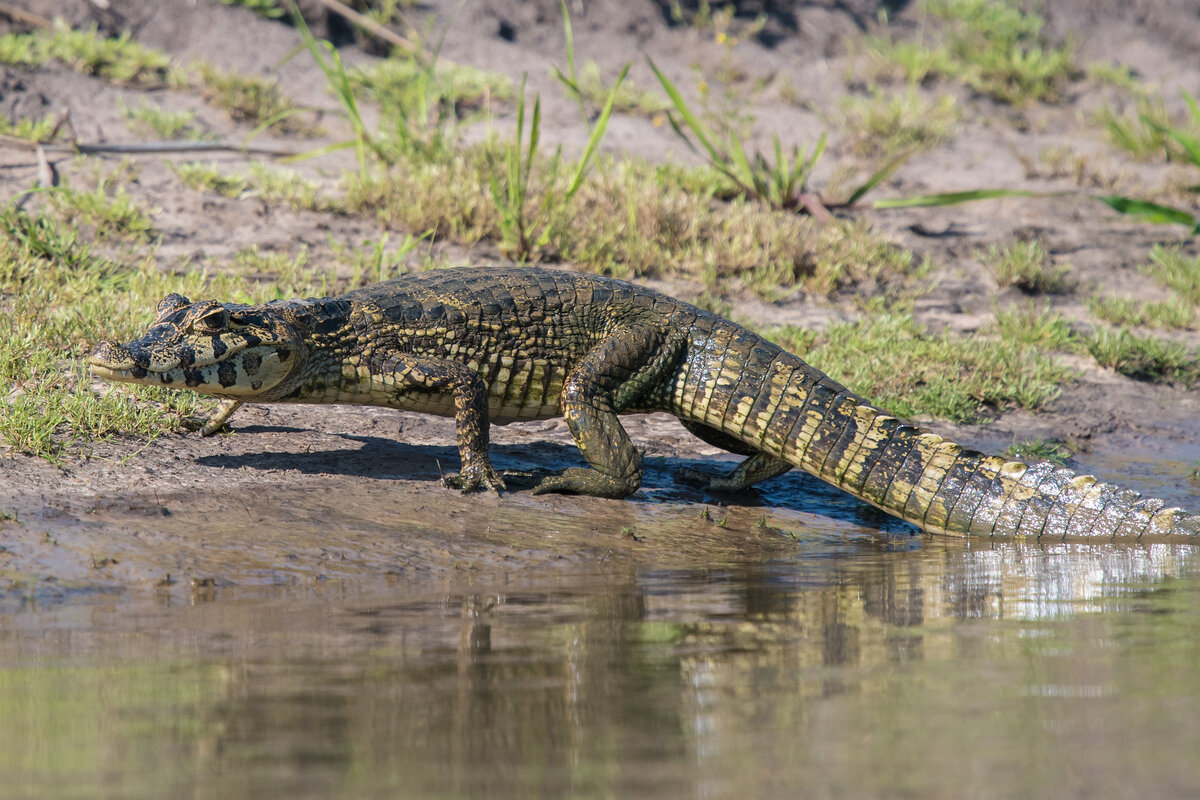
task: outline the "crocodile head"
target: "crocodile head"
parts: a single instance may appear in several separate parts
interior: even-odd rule
[[[201,393],[237,399],[270,398],[294,375],[299,374],[307,357],[299,303],[279,303],[251,306],[206,301],[194,303],[179,294],[170,294],[158,304],[155,320],[143,336],[126,344],[102,340],[88,359],[93,374],[110,381],[188,388]]]

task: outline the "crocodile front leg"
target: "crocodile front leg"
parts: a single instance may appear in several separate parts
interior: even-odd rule
[[[204,437],[212,435],[221,429],[236,410],[244,404],[240,400],[224,399],[207,419],[203,421],[197,432],[197,436]]]
[[[619,421],[618,413],[634,404],[650,390],[660,385],[675,368],[685,352],[686,340],[655,325],[622,328],[592,349],[569,375],[563,389],[561,404],[565,418],[579,448],[592,469],[571,468],[543,479],[533,489],[534,494],[556,492],[618,498],[632,494],[641,486],[643,459]]]
[[[466,366],[457,362],[405,354],[388,360],[383,366],[386,383],[390,377],[397,395],[408,393],[432,393],[449,394],[453,397],[455,408],[456,438],[461,460],[460,474],[443,477],[445,485],[467,492],[483,488],[496,492],[506,488],[503,480],[493,468],[487,451],[489,442],[488,393],[486,384],[480,376]]]

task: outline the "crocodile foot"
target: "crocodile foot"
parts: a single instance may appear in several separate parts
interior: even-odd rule
[[[486,490],[498,496],[499,492],[507,488],[504,479],[489,465],[466,465],[460,473],[443,477],[442,481],[445,486],[461,490],[464,494],[480,490]]]
[[[635,492],[640,484],[640,472],[637,481],[632,483],[609,476],[592,469],[578,468],[569,468],[560,472],[550,474],[540,480],[532,489],[532,494],[537,495],[551,493],[575,494],[609,498],[623,498]]]
[[[692,487],[708,492],[731,493],[753,491],[753,487],[730,480],[729,475],[710,472],[688,467],[679,467],[673,474],[674,479],[680,484]]]

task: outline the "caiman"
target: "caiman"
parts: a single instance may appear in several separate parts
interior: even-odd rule
[[[618,498],[634,493],[642,483],[642,458],[618,419],[621,413],[667,411],[703,441],[748,457],[708,486],[715,490],[738,490],[796,467],[932,534],[1132,537],[1200,534],[1200,517],[1131,491],[1048,463],[1029,465],[965,448],[888,414],[794,355],[727,319],[646,288],[598,276],[533,268],[477,267],[405,275],[339,296],[243,305],[166,296],[145,336],[126,344],[102,341],[89,358],[94,374],[111,381],[191,389],[223,400],[199,432],[216,433],[243,402],[377,405],[455,417],[462,472],[445,480],[463,490],[505,488],[504,476],[493,469],[488,453],[489,425],[564,416],[589,467],[539,475],[533,493],[561,492]]]

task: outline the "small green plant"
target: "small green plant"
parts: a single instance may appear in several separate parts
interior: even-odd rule
[[[276,80],[221,71],[207,64],[200,64],[200,75],[203,86],[202,94],[209,103],[227,113],[233,121],[265,128],[271,128],[285,134],[300,135],[311,135],[315,130],[295,117],[301,112],[291,100],[284,96]]]
[[[1196,329],[1196,307],[1177,299],[1166,301],[1138,301],[1132,298],[1098,297],[1088,298],[1088,309],[1097,317],[1112,324],[1123,327],[1145,326],[1166,329],[1187,330]]]
[[[1071,287],[1067,277],[1070,267],[1052,264],[1040,243],[1034,240],[1013,243],[1005,249],[993,244],[985,251],[976,251],[974,255],[992,275],[1000,287],[1014,286],[1027,293],[1063,293]]]
[[[1181,224],[1190,228],[1190,236],[1200,235],[1200,218],[1188,210],[1176,208],[1134,198],[1113,195],[1096,197],[1120,213],[1134,216],[1149,222],[1160,224]],[[1181,159],[1200,169],[1200,105],[1187,91],[1181,91],[1193,120],[1189,128],[1173,126],[1162,120],[1143,115],[1139,118],[1147,127],[1161,135],[1165,140],[1179,150]],[[1189,192],[1200,194],[1200,184],[1188,187]]]
[[[599,66],[593,61],[586,62],[581,72],[577,69],[575,56],[572,24],[565,0],[561,0],[560,7],[563,18],[567,66],[565,74],[558,66],[552,66],[552,73],[579,105],[585,123],[590,124],[591,113],[587,105],[603,107],[609,95],[613,95],[613,111],[620,113],[639,113],[651,115],[664,111],[669,107],[665,100],[657,95],[634,88],[626,83],[624,77],[614,86],[606,87],[600,73]]]
[[[59,125],[59,118],[54,115],[48,115],[39,119],[29,118],[23,118],[12,120],[0,113],[0,134],[6,135],[33,142],[49,142],[55,134]]]
[[[368,67],[349,71],[348,76],[354,89],[363,92],[380,104],[380,111],[386,115],[400,114],[407,117],[428,117],[428,108],[444,107],[460,118],[468,111],[484,107],[490,100],[510,100],[514,94],[513,81],[506,76],[464,65],[439,62],[424,66],[413,57],[393,57]]]
[[[408,271],[405,263],[409,256],[422,242],[432,237],[432,232],[427,232],[419,236],[408,234],[394,248],[388,248],[390,235],[384,232],[377,241],[365,241],[360,248],[349,248],[331,241],[333,252],[351,266],[352,271],[349,283],[351,287],[357,287],[395,277]]]
[[[728,130],[723,138],[718,138],[692,110],[676,86],[650,61],[650,66],[669,97],[676,113],[667,116],[677,135],[692,149],[704,157],[710,165],[734,184],[743,196],[760,200],[777,209],[793,210],[813,200],[808,192],[808,181],[825,148],[826,137],[822,136],[811,153],[794,145],[789,154],[785,153],[779,137],[775,134],[773,159],[759,152],[749,155],[740,136]],[[694,135],[699,147],[691,140]]]
[[[1139,160],[1148,160],[1155,157],[1179,155],[1178,149],[1173,152],[1172,141],[1162,130],[1171,123],[1163,98],[1139,92],[1135,97],[1136,111],[1133,115],[1118,113],[1106,104],[1096,115],[1096,122],[1103,126],[1110,141]]]
[[[1030,439],[1019,442],[1015,440],[1011,446],[1002,451],[1001,455],[1010,458],[1019,459],[1031,462],[1047,462],[1062,465],[1073,455],[1072,451],[1062,442],[1054,440],[1040,439]]]
[[[1093,62],[1088,64],[1085,71],[1087,78],[1097,83],[1110,86],[1128,92],[1136,92],[1141,86],[1130,68],[1123,64],[1113,64],[1102,62]]]
[[[354,147],[360,177],[365,177],[368,166],[367,161],[368,150],[378,155],[378,149],[362,117],[352,81],[335,47],[328,41],[318,41],[308,27],[294,1],[289,0],[293,23],[300,35],[303,45],[322,72],[330,89],[340,104],[353,132],[353,139],[321,148],[306,155],[311,157],[341,149]]]
[[[942,45],[930,46],[923,43],[871,38],[867,40],[879,73],[897,69],[910,84],[919,84],[931,76],[956,80],[1001,102],[1018,105],[1030,102],[1056,102],[1061,98],[1064,85],[1079,72],[1070,45],[1051,45],[1042,35],[1044,20],[1015,0],[926,0],[922,8],[941,23]]]
[[[332,206],[331,202],[320,195],[318,185],[302,176],[294,170],[274,166],[259,162],[253,162],[250,166],[246,179],[254,188],[258,195],[270,202],[284,202],[294,208],[305,210],[331,210]]]
[[[1016,345],[1031,345],[1043,351],[1071,351],[1078,348],[1078,335],[1066,318],[1044,306],[1038,309],[1031,300],[1027,306],[995,311],[996,329],[1001,338]]]
[[[888,95],[876,88],[869,97],[847,95],[840,102],[845,129],[855,150],[859,155],[869,157],[892,157],[913,151],[932,147],[949,139],[958,123],[960,112],[955,98],[949,95],[941,95],[931,102],[918,93],[915,87],[909,86],[905,93]]]
[[[63,21],[57,19],[52,29],[31,34],[9,34],[0,40],[0,60],[13,65],[37,66],[52,60],[60,61],[77,72],[96,76],[115,83],[142,87],[166,84],[178,78],[169,57],[164,53],[142,46],[125,33],[115,38],[106,38],[99,35],[94,27],[89,30],[73,30]]]
[[[1037,347],[1008,340],[984,338],[958,339],[945,332],[931,335],[906,311],[875,313],[857,322],[835,324],[816,336],[804,329],[787,327],[770,332],[771,337],[845,385],[901,417],[924,415],[962,422],[979,420],[982,408],[1013,405],[1036,410],[1060,394],[1059,385],[1074,374]]]
[[[555,68],[556,76],[567,88],[569,93],[584,105],[602,107],[613,86],[606,83],[602,77],[599,66],[593,61],[588,60],[583,66],[569,81]],[[618,113],[633,114],[651,117],[667,110],[669,105],[665,98],[653,92],[638,88],[626,81],[616,92],[613,110]]]
[[[505,148],[503,179],[496,163],[489,156],[491,193],[500,214],[501,248],[507,254],[520,262],[535,258],[550,240],[554,222],[583,185],[593,158],[606,132],[616,92],[630,68],[626,65],[596,121],[584,151],[575,164],[573,173],[563,188],[559,186],[559,175],[561,151],[556,151],[546,168],[541,200],[530,207],[530,181],[534,165],[537,160],[540,137],[540,96],[535,96],[529,127],[528,141],[525,136],[525,79],[522,80],[518,103],[516,139]]]
[[[203,164],[196,162],[171,164],[173,170],[190,189],[212,191],[230,198],[236,198],[242,195],[248,188],[248,181],[243,177],[226,175],[219,170],[215,164]]]
[[[150,215],[156,211],[144,209],[138,205],[124,187],[117,184],[117,177],[110,175],[100,179],[95,189],[90,191],[75,189],[66,183],[49,192],[50,201],[54,207],[70,219],[93,226],[98,237],[113,237],[127,239],[147,239],[153,229]]]
[[[131,107],[119,97],[117,103],[132,127],[144,129],[165,140],[197,140],[208,138],[196,125],[197,112],[189,110],[169,111],[160,107],[148,104],[144,100],[138,108]]]
[[[1157,244],[1151,251],[1148,263],[1141,268],[1142,272],[1173,291],[1194,305],[1200,305],[1200,256],[1190,257],[1184,255],[1178,247],[1167,247]]]
[[[257,15],[265,19],[278,19],[284,16],[285,12],[284,8],[275,0],[221,0],[222,5],[239,6],[249,9]]]
[[[1131,378],[1144,381],[1178,383],[1190,386],[1200,380],[1200,360],[1182,344],[1151,337],[1139,337],[1124,329],[1113,331],[1108,328],[1095,331],[1085,342],[1087,349],[1099,365]]]
[[[378,102],[382,122],[374,138],[367,140],[373,153],[386,163],[395,163],[407,158],[430,160],[445,158],[453,148],[453,130],[459,120],[482,109],[489,109],[493,100],[511,100],[514,91],[511,80],[505,76],[460,65],[432,60],[424,64],[414,57],[393,57],[368,69],[356,69],[347,73],[351,88]],[[342,103],[351,120],[357,111],[346,105],[347,98]],[[335,73],[333,79],[340,82],[340,77]]]

